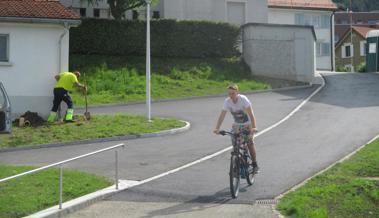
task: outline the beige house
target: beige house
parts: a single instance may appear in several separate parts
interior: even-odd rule
[[[359,71],[358,66],[366,62],[366,41],[368,32],[375,29],[367,27],[355,26],[352,29],[352,36],[349,28],[343,35],[340,41],[336,45],[336,66],[337,70],[341,71],[348,70],[350,71],[352,66],[354,71]]]

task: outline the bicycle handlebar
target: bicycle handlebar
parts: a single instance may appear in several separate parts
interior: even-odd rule
[[[231,132],[223,130],[221,130],[220,129],[219,134],[223,136],[227,135],[234,136],[236,133]],[[258,131],[259,130],[255,131],[258,132]]]

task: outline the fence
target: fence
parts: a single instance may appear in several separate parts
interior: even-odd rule
[[[0,183],[4,182],[24,176],[36,173],[53,167],[59,166],[60,168],[60,183],[59,188],[60,186],[59,197],[59,209],[62,209],[62,205],[63,177],[63,170],[62,166],[67,163],[80,159],[94,155],[100,153],[111,150],[120,148],[121,147],[125,147],[124,143],[116,145],[106,148],[102,149],[89,153],[69,159],[59,162],[45,166],[32,170],[12,176],[6,178],[0,179]],[[116,189],[118,189],[119,178],[118,177],[118,152],[119,151],[115,150],[115,181]]]

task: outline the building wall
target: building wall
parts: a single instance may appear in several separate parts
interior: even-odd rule
[[[52,90],[55,83],[54,76],[60,71],[64,71],[68,70],[68,60],[69,36],[68,32],[62,39],[61,61],[59,61],[59,41],[60,37],[64,32],[64,28],[60,25],[4,23],[0,23],[0,34],[9,34],[9,63],[5,65],[0,65],[0,78],[10,98],[12,107],[12,112],[13,116],[26,112],[28,110],[37,112],[45,117],[51,108],[53,96]],[[58,66],[61,62],[61,67]]]
[[[94,16],[94,9],[99,9],[100,11],[100,16],[97,18],[102,18],[109,19],[113,18],[111,14],[107,0],[99,0],[93,4],[89,4],[88,2],[80,0],[59,0],[65,7],[69,8],[79,15],[80,15],[80,8],[84,8],[86,11],[86,15],[85,17],[93,18]],[[145,18],[146,10],[144,6],[142,7],[131,10],[126,11],[125,16],[126,19],[133,19],[133,10],[137,11],[138,13],[138,19],[144,20]],[[157,4],[153,4],[151,7],[151,12],[150,16],[152,17],[154,11],[158,11],[160,14],[161,18],[163,18],[162,16],[164,8],[163,7],[164,0],[160,0]]]
[[[308,27],[283,25],[261,24],[248,24],[243,27],[243,57],[245,61],[249,66],[253,75],[257,75],[281,79],[305,82],[312,82],[315,70],[315,39],[312,28]]]
[[[228,3],[240,3],[245,5],[245,23],[254,22],[267,23],[268,16],[267,1],[257,0],[160,0],[163,1],[164,13],[163,17],[167,18],[183,20],[207,20],[223,22],[228,22],[227,13],[228,13],[227,9]]]
[[[353,53],[354,53],[353,57],[354,58],[347,57],[343,58],[342,55],[342,46],[346,43],[351,43],[351,39],[350,34],[340,43],[338,45],[336,48],[336,65],[337,69],[341,69],[352,63],[355,71],[357,71],[359,65],[366,62],[366,56],[362,56],[361,53],[360,47],[361,41],[367,41],[362,36],[354,32],[353,33]],[[352,58],[353,59],[353,63],[352,60]]]
[[[300,9],[287,9],[269,8],[268,15],[268,23],[281,24],[292,24],[300,25],[296,23],[296,14],[303,14],[309,16],[322,18],[321,17],[326,15],[329,19],[332,13],[328,11],[298,10]],[[332,53],[330,45],[331,40],[330,29],[330,24],[328,28],[316,26],[314,26],[315,31],[317,39],[317,43],[329,43],[329,55],[317,55],[316,51],[316,58],[317,64],[316,62],[317,69],[322,70],[331,70],[332,68],[331,57]]]

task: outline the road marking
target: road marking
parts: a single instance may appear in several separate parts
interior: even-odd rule
[[[177,168],[160,174],[141,181],[140,181],[139,185],[164,177],[195,165],[215,157],[224,153],[232,149],[232,146],[228,147],[215,153],[204,157],[202,158]],[[291,112],[285,117],[281,120],[267,128],[259,132],[254,136],[257,137],[269,131],[278,126],[290,118],[297,112],[299,111],[302,106],[303,106],[315,95],[325,86],[325,80],[321,77],[322,81],[321,85],[309,96]]]

